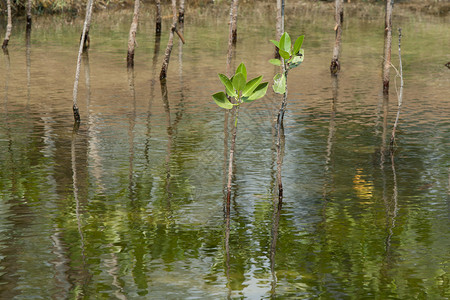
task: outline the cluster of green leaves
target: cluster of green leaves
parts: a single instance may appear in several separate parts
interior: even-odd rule
[[[281,36],[280,41],[271,40],[272,43],[278,48],[281,59],[273,59],[269,60],[270,63],[277,66],[282,66],[284,63],[284,73],[279,73],[274,76],[274,81],[273,88],[275,92],[280,94],[284,94],[286,90],[286,75],[289,70],[294,68],[298,66],[303,62],[304,56],[304,52],[302,48],[303,41],[304,39],[304,35],[298,37],[292,46],[290,35],[286,32]]]
[[[268,86],[268,82],[261,83],[262,79],[262,76],[254,78],[247,82],[247,71],[245,66],[242,62],[236,70],[235,74],[230,78],[223,74],[218,74],[220,80],[225,87],[226,92],[219,92],[212,95],[215,102],[218,106],[226,109],[230,109],[234,106],[238,106],[244,102],[248,103],[261,98],[266,94]],[[235,99],[234,103],[231,103],[226,95]]]

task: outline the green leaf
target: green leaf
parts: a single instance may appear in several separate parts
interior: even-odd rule
[[[243,97],[249,97],[257,87],[260,83],[262,79],[262,75],[251,80],[246,84],[242,94]]]
[[[241,73],[244,75],[245,82],[247,79],[247,73],[245,65],[242,62],[238,67],[236,71],[236,74],[240,72]]]
[[[229,101],[225,93],[223,92],[219,92],[212,95],[212,96],[215,102],[218,106],[226,109],[230,109],[233,108],[233,104]]]
[[[259,99],[265,96],[266,93],[268,88],[268,82],[263,82],[265,83],[260,83],[250,96],[246,98],[243,98],[243,101],[246,102],[251,102],[255,100]]]
[[[291,54],[291,40],[289,34],[286,32],[284,32],[284,33],[280,39],[279,45],[279,49],[282,50],[286,51],[287,53]],[[281,56],[281,53],[280,54]]]
[[[276,66],[281,66],[281,61],[278,59],[270,59],[269,62],[270,63]]]
[[[287,52],[281,49],[279,49],[279,53],[282,58],[286,59],[290,59],[290,54]]]
[[[280,94],[284,94],[286,91],[286,77],[282,74],[279,73],[275,75],[273,79],[274,81],[273,88],[274,92]]]
[[[246,84],[246,80],[244,74],[240,72],[239,72],[235,74],[232,80],[232,83],[234,88],[238,93],[243,90]]]
[[[234,90],[233,85],[231,81],[226,75],[222,74],[218,73],[219,78],[225,87],[226,89],[227,94],[233,97],[237,97],[237,95],[235,91]]]
[[[278,49],[279,47],[279,42],[275,40],[270,40]]]
[[[301,36],[297,38],[295,43],[294,46],[293,53],[291,54],[295,55],[299,52],[303,43],[304,37],[304,35]]]
[[[289,65],[289,69],[292,69],[298,66],[303,62],[304,58],[304,51],[305,50],[301,49],[299,55],[293,56],[293,57]]]

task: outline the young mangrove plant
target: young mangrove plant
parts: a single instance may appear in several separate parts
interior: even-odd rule
[[[274,65],[282,67],[282,73],[275,74],[273,88],[276,93],[281,94],[285,94],[287,90],[287,83],[286,85],[288,71],[298,66],[303,62],[304,56],[304,51],[301,47],[304,39],[304,35],[298,37],[292,46],[290,35],[286,32],[284,32],[279,41],[271,40],[271,41],[278,49],[281,59],[270,59],[269,62]]]
[[[261,98],[266,94],[268,86],[268,82],[262,82],[262,75],[254,78],[247,82],[247,71],[245,66],[242,62],[236,70],[235,74],[230,78],[223,74],[218,74],[220,80],[224,86],[226,92],[219,92],[212,95],[215,102],[218,106],[227,109],[236,108],[235,115],[235,120],[230,149],[229,154],[228,178],[227,189],[227,201],[229,201],[231,194],[231,182],[233,170],[233,161],[237,131],[239,107],[244,103],[248,103]],[[230,99],[234,100],[231,103]]]
[[[269,60],[270,63],[282,67],[282,72],[275,75],[273,87],[274,93],[283,94],[283,98],[277,120],[277,178],[279,195],[279,199],[282,199],[283,190],[281,180],[282,149],[282,143],[284,134],[283,131],[283,120],[287,102],[287,77],[289,70],[290,70],[298,66],[303,62],[304,56],[304,52],[302,48],[304,37],[304,35],[298,37],[293,46],[290,37],[288,33],[284,32],[279,41],[271,40],[271,41],[278,49],[280,59],[273,59]]]

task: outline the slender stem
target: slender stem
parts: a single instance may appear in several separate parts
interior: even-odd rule
[[[277,121],[277,180],[279,196],[280,200],[283,196],[283,190],[281,174],[281,168],[283,159],[283,155],[282,151],[284,142],[284,114],[286,109],[287,103],[287,98],[288,90],[287,81],[288,69],[286,63],[284,59],[282,59],[283,63],[282,64],[282,70],[285,76],[286,80],[286,87],[282,102],[278,116]]]
[[[236,106],[236,110],[235,125],[233,129],[232,137],[229,155],[228,175],[227,192],[227,205],[229,205],[231,197],[231,186],[232,182],[233,166],[233,161],[235,149],[237,130],[238,126],[238,120],[239,106],[240,105]]]

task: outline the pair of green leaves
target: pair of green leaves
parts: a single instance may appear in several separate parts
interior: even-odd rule
[[[215,93],[212,96],[216,104],[220,107],[227,109],[231,109],[235,105],[239,105],[244,102],[250,102],[262,98],[266,94],[268,86],[268,82],[261,83],[262,79],[262,76],[254,78],[247,82],[247,71],[245,66],[242,62],[238,67],[234,75],[230,78],[223,74],[218,74],[220,80],[225,87],[226,93],[222,92]],[[234,98],[236,103],[234,104],[229,101],[227,95]]]

